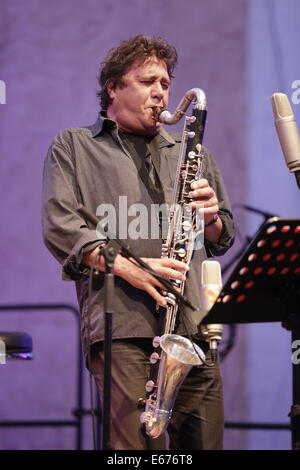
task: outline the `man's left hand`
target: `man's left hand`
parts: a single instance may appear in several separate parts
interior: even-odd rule
[[[212,187],[210,187],[208,182],[205,178],[194,181],[191,185],[192,190],[190,194],[192,198],[191,206],[196,209],[198,208],[203,208],[204,212],[204,223],[206,224],[217,214],[219,209],[218,200],[216,196],[215,192]]]

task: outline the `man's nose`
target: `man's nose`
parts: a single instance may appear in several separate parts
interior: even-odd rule
[[[156,98],[160,100],[164,97],[164,90],[161,84],[162,83],[156,82],[153,85],[151,92],[151,94],[152,98]]]

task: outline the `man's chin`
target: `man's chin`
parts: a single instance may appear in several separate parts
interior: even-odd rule
[[[161,126],[161,123],[154,121],[150,125],[145,126],[145,135],[154,135],[158,133]]]
[[[161,126],[161,123],[153,121],[154,122],[140,123],[142,125],[138,126],[119,126],[120,129],[133,134],[151,136],[155,135],[158,133]]]

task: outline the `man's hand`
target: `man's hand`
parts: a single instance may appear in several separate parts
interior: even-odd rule
[[[166,306],[166,301],[159,291],[159,289],[164,289],[164,286],[150,274],[145,271],[127,259],[119,255],[118,254],[115,264],[115,274],[123,278],[133,286],[139,289],[145,290],[157,303],[163,306]],[[172,279],[185,280],[185,274],[189,269],[188,265],[178,260],[166,258],[142,258],[143,261],[148,264],[151,269],[162,276]]]
[[[138,289],[146,291],[160,305],[165,306],[166,304],[165,298],[160,294],[159,290],[165,287],[151,275],[126,258],[121,255],[117,255],[114,265],[114,273],[125,280]],[[188,265],[178,260],[166,258],[142,258],[144,262],[148,264],[150,268],[162,276],[172,279],[185,280],[185,274],[189,269]],[[92,268],[97,267],[101,272],[105,271],[105,265],[103,257],[101,255],[98,263],[97,258],[100,249],[96,248],[84,256],[83,263]]]
[[[191,202],[191,206],[196,209],[199,207],[204,209],[204,221],[206,225],[218,212],[219,207],[218,204],[218,200],[214,191],[212,187],[210,187],[208,181],[205,179],[200,179],[195,181],[191,185],[192,192],[191,190],[190,196],[193,198],[193,202]]]
[[[205,237],[208,241],[215,242],[219,240],[223,230],[223,224],[221,218],[217,217],[219,208],[219,204],[214,189],[210,187],[208,181],[203,178],[193,182],[191,185],[191,190],[190,195],[193,200],[191,203],[191,207],[196,208],[203,209],[204,215],[204,225],[210,224],[205,229]],[[213,221],[214,223],[209,223]]]

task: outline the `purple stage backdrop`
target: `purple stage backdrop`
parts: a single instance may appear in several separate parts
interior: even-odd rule
[[[178,49],[179,62],[172,90],[170,106],[172,111],[186,90],[193,87],[204,88],[208,101],[208,118],[204,143],[214,154],[222,171],[232,203],[248,203],[283,216],[299,217],[299,197],[294,180],[285,167],[273,127],[270,97],[275,90],[292,94],[292,83],[300,77],[299,63],[297,59],[299,4],[296,0],[277,1],[257,0],[151,0],[84,0],[25,0],[0,0],[0,112],[1,218],[1,304],[67,303],[76,306],[74,283],[61,281],[60,267],[43,246],[40,215],[41,187],[43,160],[54,135],[64,127],[92,124],[98,112],[96,74],[106,51],[128,37],[141,33],[164,37]],[[58,311],[0,312],[0,330],[26,331],[33,337],[35,357],[33,361],[17,361],[0,364],[0,422],[12,420],[73,420],[72,411],[76,405],[77,343],[77,326],[73,315],[67,310]],[[226,421],[266,421],[287,422],[291,396],[291,365],[289,353],[289,334],[278,325],[239,326],[234,348],[223,363]],[[4,427],[0,425],[0,449],[73,449],[75,445],[75,429],[65,427]],[[225,449],[289,449],[289,432],[249,431],[227,429],[225,435]],[[235,212],[240,236],[224,261],[229,262],[241,245],[241,238],[254,232],[261,222],[240,210]],[[92,448],[90,420],[87,416],[84,420],[83,447]],[[88,383],[86,375],[84,406],[88,408]],[[295,101],[294,111],[300,122],[298,107]],[[230,332],[225,327],[225,338]]]

